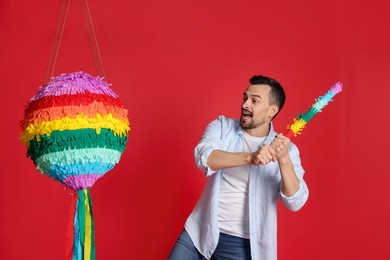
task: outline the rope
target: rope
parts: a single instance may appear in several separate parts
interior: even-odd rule
[[[101,56],[95,31],[89,6],[88,1],[89,0],[85,0],[89,16],[91,26],[94,38],[97,51],[103,75],[106,79],[105,72]]]
[[[92,42],[89,29],[88,28],[87,20],[86,20],[84,8],[82,2],[82,0],[80,0],[80,4],[82,12],[84,22],[88,36],[88,41],[89,39],[90,46],[92,53],[95,66],[96,72],[98,75],[99,73],[96,58],[95,52],[94,51]]]
[[[52,60],[55,47],[55,42],[56,44],[57,40],[59,29],[61,23],[63,12],[65,7],[65,3],[67,0],[64,0],[63,3],[58,21],[56,29],[56,32],[52,47],[52,48],[49,60],[44,79],[43,86],[45,86],[47,81],[46,82],[47,78],[51,63]],[[59,49],[61,43],[65,25],[67,17],[70,4],[70,0],[68,0],[68,3],[66,9],[65,17],[61,31],[60,38],[58,45],[57,51],[56,52],[55,59],[53,67],[50,78],[52,78],[54,70],[54,69],[58,55]]]
[[[50,79],[53,77],[54,71],[56,64],[62,39],[67,18],[69,10],[70,2],[72,0],[64,0],[57,25],[55,37],[54,39],[50,56],[43,84],[44,87],[47,82],[47,78],[52,60],[55,47],[58,37],[58,33],[59,37],[58,44],[51,72]],[[92,33],[94,37],[97,55],[98,55],[103,76],[106,78],[102,60],[100,52],[94,27],[90,10],[89,5],[87,0],[85,0],[86,4],[86,8],[88,13],[90,25],[92,29]],[[80,0],[80,4],[82,12],[84,23],[85,24],[92,53],[96,72],[99,75],[98,63],[97,63],[95,51],[94,50],[89,28],[88,29],[88,24],[83,5],[82,0]],[[59,30],[61,23],[66,2],[67,4],[65,13],[60,34],[59,34]]]

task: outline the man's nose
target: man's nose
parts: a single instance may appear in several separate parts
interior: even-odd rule
[[[242,104],[242,108],[247,109],[249,109],[248,100],[244,101]]]

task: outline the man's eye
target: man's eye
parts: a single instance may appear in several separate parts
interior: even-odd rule
[[[252,102],[253,103],[257,103],[257,100],[253,99]]]

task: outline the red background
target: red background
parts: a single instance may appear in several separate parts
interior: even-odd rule
[[[193,150],[208,123],[219,115],[238,117],[242,93],[248,85],[248,79],[254,74],[263,74],[279,79],[287,93],[286,107],[274,122],[278,131],[283,131],[297,113],[304,111],[335,82],[343,81],[345,89],[323,113],[314,118],[300,137],[294,140],[300,149],[310,191],[309,201],[301,211],[293,213],[280,206],[278,233],[278,251],[280,260],[309,259],[389,259],[390,212],[387,187],[390,180],[388,166],[389,128],[388,104],[390,72],[389,2],[383,1],[287,1],[181,1],[177,0],[157,1],[91,0],[90,5],[108,80],[128,111],[132,129],[127,147],[118,166],[95,184],[92,190],[96,228],[97,259],[166,259],[190,212],[198,199],[205,182],[203,175],[193,164]],[[44,77],[62,1],[21,1],[1,0],[0,5],[0,70],[2,83],[1,100],[2,122],[1,133],[2,143],[0,185],[0,259],[65,259],[65,234],[71,197],[61,184],[38,173],[30,160],[25,158],[26,149],[18,139],[21,130],[18,125],[23,116],[24,105],[36,92]],[[55,74],[83,71],[96,75],[78,1],[73,1],[71,7]]]

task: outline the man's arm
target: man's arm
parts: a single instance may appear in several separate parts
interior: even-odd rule
[[[298,211],[305,204],[307,200],[309,195],[309,191],[305,182],[303,178],[304,171],[300,163],[299,153],[296,147],[290,144],[290,140],[281,134],[279,134],[273,141],[271,144],[274,148],[276,152],[275,156],[277,157],[279,165],[281,177],[280,194],[281,200],[286,207],[292,211]],[[289,153],[289,146],[291,146],[291,150]]]
[[[296,174],[291,160],[289,156],[288,157],[281,159],[278,160],[279,165],[281,174],[281,190],[284,195],[288,197],[292,196],[299,190],[300,184],[299,180]]]
[[[225,151],[224,145],[222,140],[224,135],[223,129],[230,129],[235,126],[233,121],[226,120],[222,115],[208,125],[200,141],[194,150],[195,160],[197,167],[206,173],[206,176],[210,176],[218,170],[233,167],[253,164],[254,165],[265,164],[276,158],[274,156],[275,151],[273,149],[270,145],[266,145],[254,153],[243,153],[229,152]]]
[[[293,164],[289,155],[288,150],[290,144],[290,140],[282,134],[278,134],[274,139],[271,144],[275,151],[275,156],[279,164],[281,176],[281,190],[284,195],[288,197],[292,196],[298,191],[300,186],[300,182],[296,174],[294,169]]]
[[[266,164],[271,161],[275,161],[276,159],[275,155],[275,151],[273,147],[269,145],[265,145],[257,151],[253,153],[237,152],[228,152],[220,150],[215,150],[208,156],[207,162],[208,166],[214,171],[227,168],[240,166],[247,165],[255,165]]]
[[[289,197],[295,194],[299,189],[300,184],[289,155],[288,150],[290,143],[289,139],[280,134],[273,141],[270,145],[265,145],[257,151],[253,153],[235,152],[228,152],[220,150],[215,150],[211,152],[207,160],[207,164],[211,170],[216,171],[222,169],[246,165],[263,165],[273,161],[278,161],[280,169],[282,182],[281,189],[282,193],[286,196]]]

